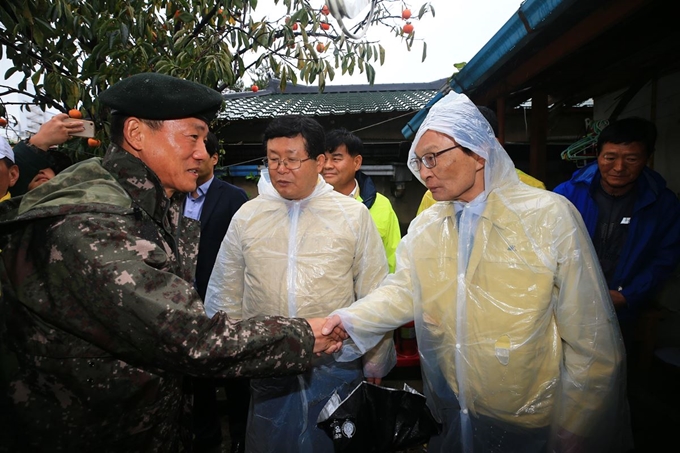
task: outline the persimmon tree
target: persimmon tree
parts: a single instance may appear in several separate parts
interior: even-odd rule
[[[13,64],[3,78],[18,74],[22,78],[16,87],[0,83],[0,95],[19,93],[30,97],[29,103],[66,112],[77,107],[88,117],[99,123],[97,94],[122,78],[140,72],[153,71],[170,74],[200,82],[221,91],[244,86],[242,79],[246,72],[265,65],[280,82],[283,90],[288,83],[316,83],[322,91],[326,80],[332,80],[336,73],[364,73],[369,83],[374,81],[376,66],[385,60],[385,50],[379,42],[345,37],[322,0],[72,0],[20,0],[0,3],[0,56],[11,60]],[[375,12],[369,25],[391,28],[395,40],[401,40],[409,50],[414,43],[414,34],[403,34],[402,10],[408,7],[405,1],[375,0]],[[424,3],[410,21],[435,12],[429,3]]]

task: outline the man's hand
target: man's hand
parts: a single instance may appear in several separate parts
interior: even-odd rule
[[[616,290],[610,290],[610,295],[615,309],[617,309],[622,308],[626,306],[626,300],[624,295],[620,292]]]
[[[325,323],[322,330],[322,334],[327,335],[333,331],[339,328],[347,335],[342,324],[341,318],[337,315],[332,315],[332,316],[325,318]],[[344,337],[347,338],[347,336]]]
[[[331,354],[340,350],[342,346],[342,341],[348,338],[347,333],[338,325],[326,329],[329,318],[312,318],[307,320],[311,327],[314,333],[315,339],[314,350],[312,351],[318,355],[322,353]]]
[[[52,146],[61,144],[65,142],[70,138],[72,133],[77,132],[81,132],[85,129],[82,121],[74,121],[70,122],[64,121],[70,117],[66,114],[58,114],[42,125],[36,134],[29,139],[30,144],[46,152]]]

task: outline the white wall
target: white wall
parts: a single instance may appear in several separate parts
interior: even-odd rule
[[[676,72],[649,83],[642,88],[629,103],[619,117],[638,116],[652,120],[657,124],[658,135],[654,157],[651,166],[665,178],[670,189],[680,196],[680,72]],[[595,99],[593,115],[595,120],[607,119],[616,106],[623,91],[619,91]],[[654,90],[654,83],[657,96],[653,96]]]

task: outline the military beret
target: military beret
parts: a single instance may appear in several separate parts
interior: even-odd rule
[[[116,83],[99,95],[99,99],[103,104],[112,108],[114,114],[122,114],[150,120],[166,120],[196,117],[208,122],[214,119],[224,100],[219,92],[201,84],[171,76],[157,73],[140,73],[126,78]]]

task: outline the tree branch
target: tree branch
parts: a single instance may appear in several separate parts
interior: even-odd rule
[[[0,35],[0,42],[6,46],[12,48],[20,54],[24,54],[36,60],[42,64],[46,68],[54,66],[54,63],[46,60],[42,57],[29,49],[25,51],[17,46],[11,42],[4,36]],[[63,75],[71,77],[71,74],[65,69]]]

